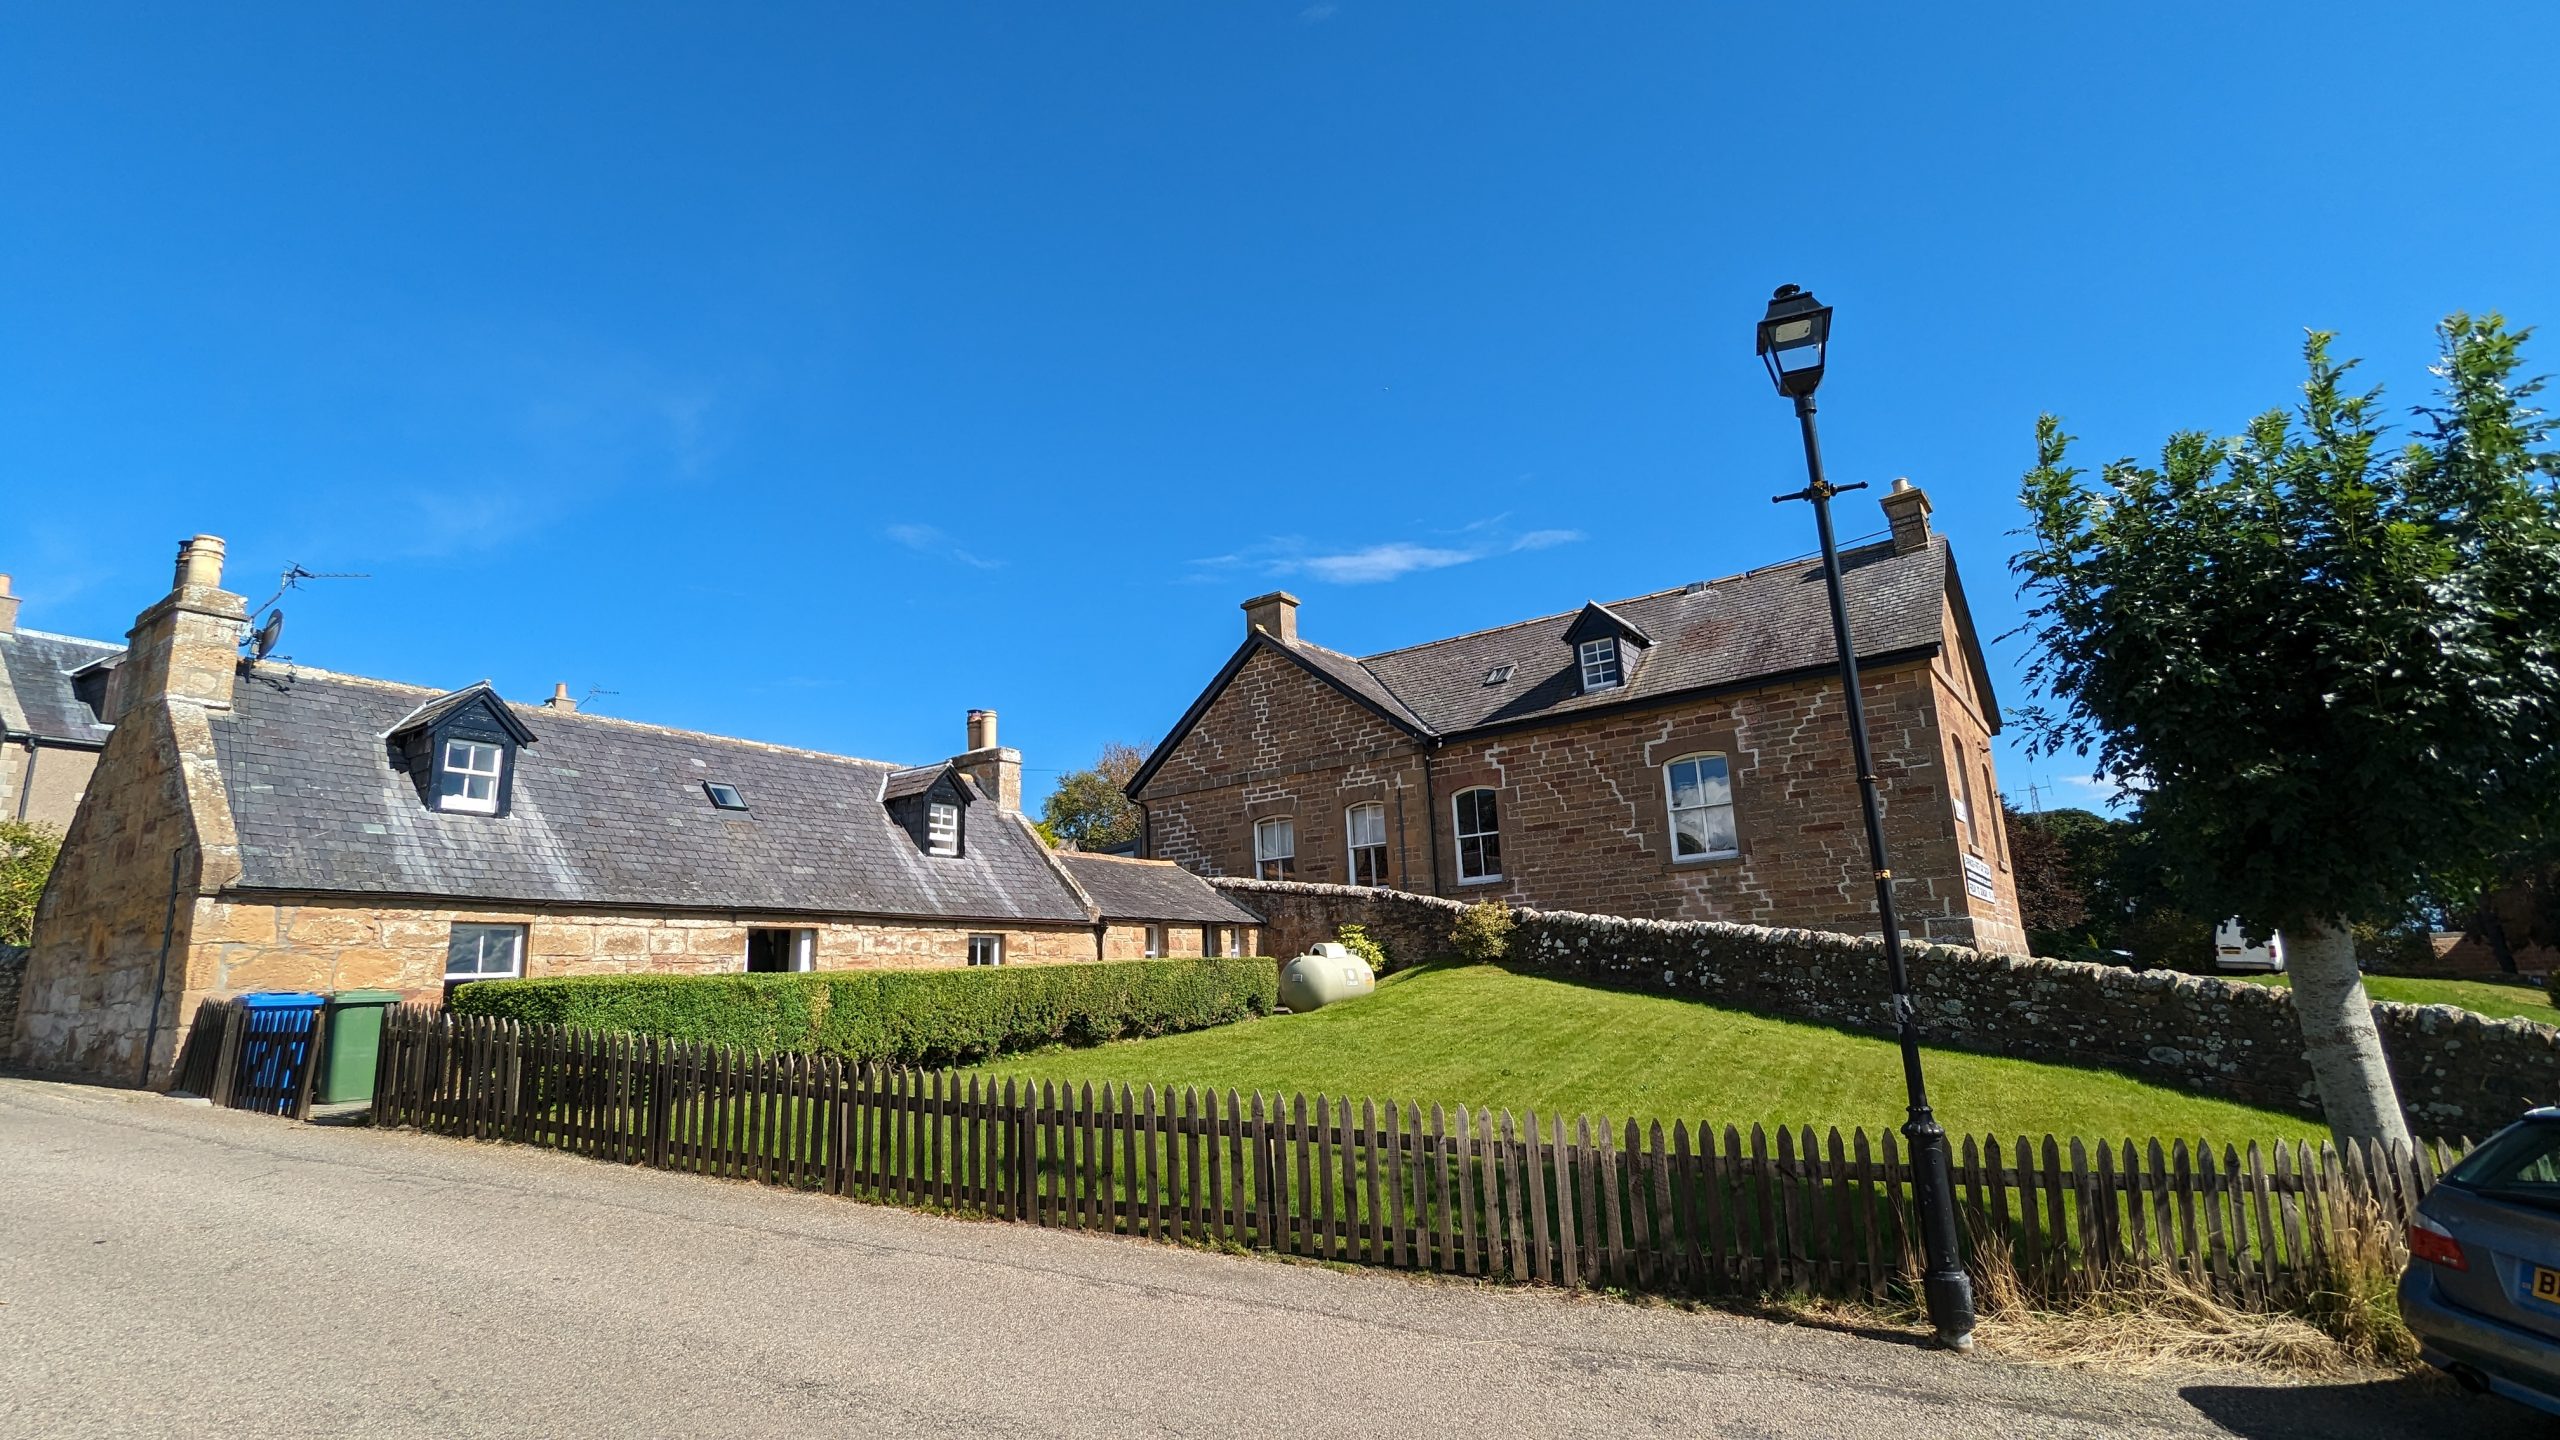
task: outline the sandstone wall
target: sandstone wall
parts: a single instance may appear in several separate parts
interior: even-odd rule
[[[367,901],[314,898],[293,905],[206,899],[197,901],[186,1009],[207,997],[257,990],[391,989],[425,1001],[441,996],[450,929],[457,922],[525,925],[527,977],[636,973],[733,973],[742,971],[749,928],[815,929],[813,967],[819,970],[965,967],[971,934],[1000,934],[1007,964],[1091,963],[1103,955],[1092,926],[944,925],[882,921],[812,923],[787,917],[689,916],[636,911],[575,911],[472,906],[396,906]]]
[[[2185,1088],[2316,1117],[2321,1113],[2288,990],[2190,975],[2009,956],[1925,943],[1905,946],[1928,1043],[2040,1061],[2099,1066]],[[1747,1011],[1890,1035],[1889,991],[1880,939],[1824,932],[1520,910],[1515,912],[1511,961],[1526,968],[1699,999]],[[2373,1008],[2410,1123],[2422,1135],[2481,1138],[2532,1105],[2560,1103],[2560,1029],[2519,1021],[2495,1021],[2450,1007],[2378,1003]],[[1342,923],[1367,924],[1403,965],[1444,948],[1454,902],[1390,892],[1224,879],[1212,882],[1268,917],[1272,954],[1290,956]]]
[[[9,1034],[13,1029],[20,991],[29,953],[24,947],[0,945],[0,1035]]]
[[[1872,877],[1837,683],[1826,678],[1450,742],[1425,759],[1418,743],[1277,654],[1258,651],[1156,771],[1144,790],[1149,854],[1209,875],[1253,876],[1253,822],[1287,815],[1296,827],[1295,881],[1347,884],[1346,807],[1372,799],[1386,806],[1389,884],[1399,889],[1572,911],[1872,931]],[[1905,929],[1912,934],[2010,952],[2025,949],[2012,882],[1997,834],[1969,838],[1955,820],[1955,759],[1985,792],[1973,804],[1998,826],[1985,723],[1969,706],[1970,682],[1957,663],[1912,662],[1866,672],[1864,689]],[[1733,782],[1739,855],[1674,861],[1663,767],[1700,751],[1725,755]],[[1481,785],[1498,791],[1504,876],[1482,884],[1460,881],[1451,804],[1459,790]],[[1989,902],[1967,895],[1962,854],[1975,842],[1993,878]]]

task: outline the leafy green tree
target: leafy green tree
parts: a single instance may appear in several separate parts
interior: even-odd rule
[[[43,888],[58,855],[60,835],[49,827],[24,821],[0,820],[0,944],[23,946],[31,943],[35,911]]]
[[[2518,378],[2524,338],[2499,317],[2452,316],[2440,328],[2439,391],[2404,448],[2391,452],[2374,391],[2352,392],[2323,332],[2307,339],[2308,378],[2298,412],[2269,411],[2229,440],[2186,431],[2169,437],[2156,467],[2119,459],[2091,481],[2065,462],[2070,441],[2052,415],[2038,423],[2038,462],[2022,483],[2032,545],[2013,561],[2032,609],[2024,630],[2041,644],[2030,678],[2057,704],[2024,717],[2040,749],[2093,751],[2098,773],[2121,786],[2190,911],[2287,931],[2305,1048],[2333,1130],[2343,1137],[2403,1140],[2407,1134],[2356,967],[2354,927],[2400,921],[2424,895],[2475,891],[2515,849],[2560,819],[2560,517],[2549,423],[2530,403],[2540,383]]]
[[[1114,742],[1104,744],[1093,768],[1066,773],[1045,803],[1041,824],[1053,843],[1065,842],[1083,850],[1105,850],[1137,841],[1140,833],[1141,814],[1123,790],[1143,762],[1143,754],[1132,746]]]

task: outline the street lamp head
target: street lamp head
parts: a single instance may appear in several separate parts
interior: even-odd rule
[[[1821,380],[1832,310],[1818,302],[1811,293],[1791,283],[1777,288],[1757,329],[1757,350],[1780,394],[1796,398],[1811,397]]]

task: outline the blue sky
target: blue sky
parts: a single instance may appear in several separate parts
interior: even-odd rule
[[[2005,559],[2037,411],[2062,412],[2091,459],[2151,449],[2176,426],[2228,428],[2293,393],[2304,326],[2338,328],[2402,406],[2420,398],[2432,320],[2459,306],[2560,323],[2558,12],[2542,6],[2021,8],[1284,3],[803,6],[18,7],[0,22],[0,554],[34,627],[113,637],[166,586],[175,540],[201,530],[230,539],[234,587],[261,599],[285,565],[371,574],[293,595],[285,650],[306,664],[538,699],[558,680],[620,715],[899,760],[951,753],[967,706],[996,706],[1037,791],[1111,738],[1152,745],[1241,637],[1239,599],[1284,584],[1311,639],[1361,653],[1748,568],[1810,549],[1810,517],[1767,497],[1801,482],[1792,424],[1750,355],[1750,326],[1774,283],[1804,282],[1840,311],[1822,417],[1835,478],[1922,483],[1956,545],[1986,637],[2016,623]],[[2006,704],[2025,701],[2018,641],[1992,641]],[[2073,766],[2046,760],[2031,774],[2068,801]],[[2032,771],[2011,745],[2001,779],[2021,797]],[[1848,531],[1878,528],[1867,498],[1849,499]]]

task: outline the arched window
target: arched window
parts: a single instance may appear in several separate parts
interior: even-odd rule
[[[1294,821],[1286,816],[1259,820],[1255,827],[1255,857],[1257,878],[1269,880],[1290,879],[1294,871]]]
[[[1458,791],[1453,800],[1460,883],[1481,883],[1502,879],[1497,791],[1488,787]]]
[[[1387,856],[1385,806],[1380,802],[1364,802],[1347,807],[1345,818],[1345,832],[1348,851],[1350,883],[1365,886],[1382,886],[1387,884],[1386,860]]]
[[[1696,754],[1679,757],[1664,767],[1673,859],[1679,861],[1729,857],[1739,854],[1738,840],[1727,760],[1722,754]]]

